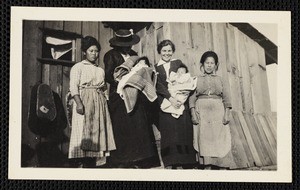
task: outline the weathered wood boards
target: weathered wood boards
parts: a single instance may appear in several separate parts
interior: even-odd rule
[[[229,24],[226,24],[224,28],[225,28],[226,34],[226,45],[227,43],[226,52],[227,65],[228,73],[228,79],[231,93],[232,105],[234,109],[235,110],[239,110],[239,111],[243,110],[242,95],[240,83],[240,77],[239,73],[240,71],[239,64],[239,60],[237,56],[238,54],[238,50],[236,46],[238,45],[237,39],[235,38],[234,27]]]
[[[43,83],[50,85],[51,89],[58,93],[61,97],[62,87],[62,66],[60,65],[52,65],[44,64],[43,67]],[[44,27],[58,30],[63,30],[63,22],[61,21],[45,21],[44,23]]]
[[[101,46],[101,50],[100,55],[98,59],[100,64],[100,67],[104,69],[104,65],[103,58],[106,52],[107,52],[113,47],[110,47],[109,41],[114,35],[112,30],[108,28],[105,28],[103,24],[100,21],[99,25],[99,29],[98,33],[99,37],[99,42]]]
[[[254,164],[253,159],[248,146],[245,142],[246,142],[244,135],[240,128],[240,123],[238,120],[234,119],[233,113],[232,112],[230,119],[230,123],[229,125],[232,137],[232,150],[231,150],[233,157],[235,163],[237,168],[245,168],[254,166]]]
[[[145,28],[137,33],[141,39],[140,43],[133,46],[133,49],[138,52],[138,56],[147,56],[151,63],[157,63],[160,57],[156,50],[159,42],[165,39],[169,39],[173,41],[176,47],[173,58],[181,59],[188,67],[191,74],[194,76],[200,75],[200,60],[201,56],[205,51],[212,50],[218,54],[220,65],[218,73],[228,82],[228,88],[230,89],[233,107],[230,126],[232,137],[232,152],[236,168],[244,168],[257,166],[276,165],[277,161],[277,128],[276,114],[270,113],[270,103],[266,71],[266,66],[264,53],[264,49],[236,28],[229,24],[223,23],[153,23],[149,28]],[[44,22],[29,22],[24,25],[24,31],[30,31],[30,33],[24,32],[23,73],[23,96],[22,120],[23,128],[27,127],[26,119],[28,107],[28,99],[30,95],[30,87],[36,82],[41,81],[50,85],[52,89],[60,95],[65,106],[65,96],[69,88],[69,76],[70,68],[59,65],[53,65],[41,64],[36,61],[36,57],[41,57],[42,34],[37,27],[44,27],[78,33],[84,36],[89,35],[94,37],[99,40],[102,48],[99,58],[99,65],[104,69],[103,58],[104,54],[111,48],[108,41],[114,34],[112,30],[104,27],[101,22],[95,22],[48,21]],[[73,55],[73,61],[80,61],[82,57],[80,46],[81,42],[78,38],[75,44],[76,45]],[[22,142],[33,143],[32,136],[29,131],[23,130],[23,138]],[[61,145],[62,150],[66,155],[68,147],[67,142]],[[70,134],[70,129],[66,129],[65,133],[68,138]]]
[[[41,57],[42,53],[42,32],[38,29],[43,26],[43,21],[23,21],[23,38],[22,67],[22,144],[25,144],[31,148],[34,149],[36,145],[39,141],[39,138],[29,130],[28,125],[28,113],[29,109],[31,92],[31,88],[37,83],[42,81],[42,65],[37,61],[36,57]],[[37,166],[37,161],[35,156],[28,164],[31,166]],[[31,32],[25,32],[29,30]]]
[[[271,110],[266,78],[265,68],[264,51],[260,46],[247,36],[229,24],[217,23],[165,23],[162,27],[166,34],[166,39],[170,39],[176,44],[176,52],[173,56],[182,60],[188,67],[192,75],[199,75],[199,63],[201,55],[206,51],[211,50],[215,51],[219,57],[220,67],[218,73],[229,82],[229,86],[231,93],[233,108],[231,128],[233,146],[232,149],[236,165],[241,168],[246,167],[276,165],[276,130],[276,126],[270,116],[263,115]],[[160,36],[157,38],[162,39],[162,33],[159,32]]]
[[[231,132],[233,140],[233,156],[236,157],[235,161],[239,158],[244,158],[245,153],[247,159],[239,159],[238,165],[246,164],[250,167],[257,166],[268,166],[277,164],[277,158],[276,143],[273,134],[270,132],[271,124],[275,120],[266,120],[264,114],[257,114],[253,115],[249,113],[238,111],[232,111],[232,119],[230,124],[231,128]],[[238,149],[240,151],[234,151],[239,144],[238,140],[240,140],[243,146]]]

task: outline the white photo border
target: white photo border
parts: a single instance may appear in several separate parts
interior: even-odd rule
[[[198,182],[203,181],[218,182],[292,182],[292,176],[291,115],[291,13],[288,11],[238,11],[216,10],[194,10],[148,9],[130,9],[100,8],[57,8],[35,7],[11,7],[11,23],[10,83],[9,118],[9,162],[8,175],[9,179],[27,179],[64,180],[82,180],[153,181],[189,181]],[[254,171],[228,170],[220,171],[198,170],[175,170],[153,169],[103,169],[47,168],[27,168],[21,167],[21,139],[22,71],[22,24],[23,20],[39,20],[80,21],[132,21],[141,22],[145,21],[158,22],[223,22],[261,23],[268,23],[277,24],[278,28],[278,71],[277,76],[285,76],[278,79],[277,90],[277,155],[277,161],[278,163],[276,171]]]

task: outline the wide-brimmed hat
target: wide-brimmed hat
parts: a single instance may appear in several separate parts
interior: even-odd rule
[[[138,43],[140,40],[139,36],[138,36],[135,34],[134,34],[132,29],[129,30],[125,29],[121,29],[115,32],[115,37],[111,38],[109,41],[110,44],[114,46],[125,47],[131,46]]]

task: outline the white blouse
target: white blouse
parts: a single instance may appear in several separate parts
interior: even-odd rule
[[[104,70],[100,67],[98,67],[85,60],[82,61],[77,63],[71,68],[70,75],[70,91],[72,96],[81,94],[79,92],[79,88],[83,86],[102,86],[105,82],[105,74]]]

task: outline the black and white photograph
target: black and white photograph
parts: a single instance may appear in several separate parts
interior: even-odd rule
[[[9,165],[9,178],[14,179],[36,179],[166,181],[242,181],[283,182],[291,181],[291,120],[290,69],[291,65],[290,34],[290,13],[278,11],[274,17],[271,12],[255,11],[150,10],[134,9],[39,8],[13,7],[12,13],[11,49],[18,53],[17,57],[11,57]]]

